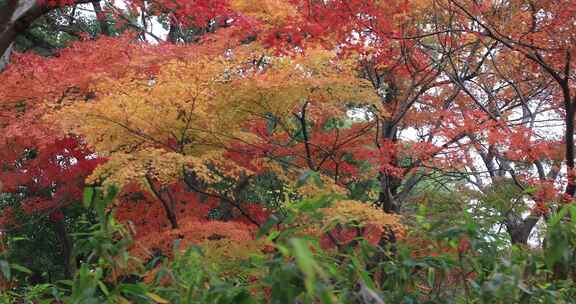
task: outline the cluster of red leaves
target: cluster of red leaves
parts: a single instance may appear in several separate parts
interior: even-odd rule
[[[370,49],[378,49],[377,53],[371,54],[383,60],[392,60],[395,52],[391,38],[399,35],[400,28],[396,22],[399,16],[406,11],[406,1],[386,1],[386,10],[376,1],[357,0],[337,1],[311,1],[293,0],[292,2],[302,13],[302,20],[296,20],[298,24],[291,24],[282,29],[285,35],[277,35],[278,38],[289,37],[291,41],[300,45],[302,40],[305,39],[310,42],[331,45],[335,43],[340,47],[363,51],[369,51],[363,47],[368,45],[367,40],[373,46],[378,46]],[[357,37],[351,40],[350,33],[358,33]],[[371,35],[363,35],[368,28],[372,31]],[[270,37],[270,41],[276,41]]]
[[[373,224],[369,224],[359,229],[351,227],[335,228],[322,235],[319,242],[321,247],[324,249],[334,249],[347,246],[352,245],[354,241],[360,238],[375,246],[382,240],[388,240],[388,236],[382,228]]]
[[[256,172],[261,172],[264,168],[258,165],[270,160],[274,162],[284,159],[290,159],[291,168],[309,169],[321,172],[330,176],[337,177],[338,181],[344,183],[359,174],[358,167],[352,162],[359,161],[365,161],[373,156],[370,148],[373,132],[370,123],[356,123],[347,128],[336,128],[326,129],[326,123],[335,116],[318,113],[307,126],[307,142],[300,138],[300,134],[294,134],[289,131],[280,128],[270,129],[269,123],[265,121],[258,121],[251,124],[250,131],[258,137],[258,142],[249,144],[237,144],[230,148],[226,156],[242,166]],[[254,162],[255,159],[261,159],[265,162]],[[307,161],[310,156],[311,162]],[[315,165],[311,169],[310,165]]]
[[[388,175],[401,177],[405,174],[405,170],[398,166],[397,162],[398,160],[398,152],[399,148],[401,148],[399,143],[391,140],[387,140],[380,143],[380,148],[374,154],[374,159],[378,160],[378,164],[380,171]]]
[[[166,256],[171,256],[175,240],[180,240],[180,249],[195,244],[197,245],[205,241],[225,239],[235,242],[249,241],[254,240],[255,226],[235,221],[224,222],[220,221],[199,220],[194,216],[191,217],[183,219],[181,227],[164,231],[160,231],[137,238],[135,244],[132,249],[132,253],[136,256],[142,258],[149,258],[156,254],[161,253]]]
[[[551,203],[555,201],[559,201],[563,199],[560,188],[559,190],[556,184],[555,186],[553,181],[549,180],[542,181],[540,180],[528,180],[529,186],[535,189],[531,195],[531,198],[534,200],[535,204],[532,208],[532,212],[541,215],[548,214],[550,211],[549,207]]]
[[[43,214],[50,214],[54,213],[53,220],[61,219],[60,210],[75,202],[78,202],[84,188],[84,181],[88,174],[103,160],[98,158],[75,137],[65,137],[54,141],[51,145],[46,145],[40,150],[35,150],[34,143],[21,138],[8,149],[0,150],[0,165],[3,171],[0,177],[0,182],[3,186],[2,192],[25,193],[25,197],[21,204],[22,210],[29,215],[38,213]],[[0,225],[17,224],[12,222],[11,211],[3,210],[2,219]],[[28,149],[28,153],[36,154],[32,157],[26,157],[21,153]]]
[[[572,41],[574,38],[574,31],[576,28],[576,8],[573,1],[569,0],[544,0],[536,2],[529,8],[535,12],[538,12],[537,19],[526,9],[515,9],[508,18],[514,22],[502,22],[501,16],[493,13],[494,7],[491,6],[489,2],[480,2],[467,6],[468,9],[480,18],[486,18],[487,23],[498,29],[499,33],[507,36],[512,40],[519,41],[521,48],[526,50],[535,49],[547,50],[539,54],[545,61],[553,64],[554,68],[560,71],[564,68],[566,50],[571,50]],[[525,69],[532,64],[530,61],[525,61],[522,69]]]
[[[190,0],[184,1],[162,0],[157,0],[152,3],[153,6],[152,11],[156,10],[159,13],[171,12],[177,21],[186,25],[201,26],[207,26],[211,20],[217,19],[225,21],[233,16],[233,15],[228,6],[228,0]],[[144,1],[140,0],[135,0],[132,5],[144,6]]]
[[[518,127],[509,131],[506,137],[499,137],[502,138],[506,138],[508,146],[508,150],[506,154],[507,157],[513,160],[533,161],[543,159],[561,159],[561,142],[557,141],[548,141],[538,140],[533,129],[522,127]]]
[[[131,184],[124,187],[119,195],[120,199],[116,208],[116,217],[122,222],[131,222],[131,224],[136,230],[136,235],[147,235],[162,230],[169,229],[170,223],[165,215],[161,203],[148,191],[143,190],[138,184]],[[175,213],[180,218],[189,218],[194,217],[198,219],[207,220],[209,212],[214,208],[218,206],[218,200],[210,197],[203,199],[199,194],[186,191],[180,184],[176,184],[169,187],[176,203]]]
[[[384,173],[391,176],[402,177],[409,173],[409,168],[417,169],[420,166],[411,166],[415,163],[425,163],[433,161],[437,162],[441,167],[445,167],[449,165],[449,161],[445,159],[433,158],[443,148],[430,142],[381,140],[379,144],[379,148],[371,151],[367,154],[370,161],[375,167],[380,168],[380,172]]]
[[[32,53],[18,54],[13,55],[12,62],[2,74],[4,80],[0,86],[0,95],[2,103],[34,101],[39,102],[43,100],[54,102],[66,97],[71,90],[77,90],[84,92],[97,80],[105,77],[118,78],[129,73],[151,73],[168,60],[174,60],[191,55],[190,48],[167,45],[157,46],[130,43],[134,35],[128,34],[120,37],[102,37],[93,41],[80,41],[71,43],[68,47],[61,50],[55,57],[47,58]]]
[[[257,227],[244,217],[240,216],[229,222],[218,221],[209,219],[209,213],[220,204],[220,199],[213,197],[207,197],[197,193],[187,191],[181,182],[170,186],[171,192],[176,203],[175,212],[179,220],[180,225],[179,229],[172,229],[160,202],[147,191],[143,191],[138,185],[132,184],[125,187],[119,195],[119,201],[115,209],[115,215],[118,220],[132,227],[136,244],[133,249],[134,253],[141,257],[146,257],[158,250],[166,255],[170,255],[173,242],[178,239],[182,239],[182,244],[196,244],[211,238],[228,238],[235,241],[252,239],[253,233]],[[267,219],[268,215],[258,204],[242,205],[245,212],[258,222],[262,223]]]
[[[124,187],[119,195],[119,200],[115,208],[115,217],[121,222],[129,224],[133,229],[134,235],[137,240],[141,237],[145,237],[163,231],[170,230],[170,223],[167,217],[164,213],[161,203],[148,191],[143,190],[138,184],[131,184]],[[175,213],[180,217],[185,217],[206,218],[210,210],[217,206],[217,202],[210,200],[204,203],[200,203],[197,195],[192,194],[187,198],[178,197]]]

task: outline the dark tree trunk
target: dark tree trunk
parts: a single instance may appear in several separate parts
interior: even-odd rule
[[[73,251],[73,245],[71,240],[67,232],[63,221],[62,220],[54,222],[54,230],[59,241],[62,246],[62,252],[64,268],[64,274],[67,279],[71,279],[75,271],[75,262],[73,258],[72,249]]]
[[[529,237],[533,229],[541,217],[535,215],[531,215],[523,220],[519,222],[515,221],[512,219],[507,220],[505,223],[512,244],[527,245]]]
[[[5,4],[0,7],[0,72],[4,69],[8,63],[15,39],[20,34],[27,30],[33,22],[51,10],[51,8],[40,4],[41,1],[35,0],[7,0]],[[95,2],[99,5],[99,1],[91,0],[75,0],[75,4]]]
[[[3,70],[9,61],[10,54],[15,40],[18,35],[26,30],[31,24],[35,20],[48,11],[46,8],[40,6],[36,0],[8,0],[6,4],[0,8],[0,71]]]
[[[173,230],[179,228],[178,222],[175,210],[175,203],[171,195],[167,192],[168,190],[156,188],[153,179],[147,175],[145,177],[151,190],[156,198],[160,201],[165,212],[166,216],[170,223]],[[165,196],[162,194],[166,194]]]
[[[395,176],[389,175],[391,174],[381,173],[379,178],[380,182],[379,204],[383,210],[387,213],[400,213],[400,205],[397,199],[397,193],[401,183],[401,179]]]
[[[402,178],[396,175],[381,171],[378,178],[380,182],[380,188],[378,204],[386,213],[400,213],[400,203],[398,200],[398,191],[402,183]],[[381,137],[384,142],[391,142],[395,144],[397,141],[397,128],[391,121],[386,120],[382,122],[382,135]],[[394,156],[389,165],[394,166],[398,166],[397,161],[395,151],[391,151]]]
[[[180,38],[181,29],[179,23],[176,19],[175,17],[170,17],[170,26],[168,36],[168,41],[173,44],[177,44],[179,42]]]
[[[574,134],[575,128],[574,124],[575,114],[575,107],[574,103],[571,99],[569,93],[569,88],[565,88],[565,94],[566,124],[565,131],[565,141],[566,145],[565,150],[565,155],[567,167],[567,173],[568,181],[565,193],[570,196],[574,196],[576,192],[576,179],[574,175],[575,163],[574,156],[575,158],[574,145]]]

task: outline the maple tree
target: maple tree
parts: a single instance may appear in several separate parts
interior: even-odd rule
[[[443,26],[432,18],[428,20],[421,17],[423,12],[429,12],[435,9],[434,5],[423,2],[409,2],[386,3],[375,1],[331,1],[327,3],[317,2],[304,2],[299,5],[306,7],[304,18],[308,25],[295,34],[343,49],[343,57],[357,54],[362,77],[370,81],[373,89],[382,98],[377,109],[366,109],[373,112],[377,133],[376,142],[381,169],[379,175],[381,186],[378,202],[386,212],[398,212],[414,187],[423,176],[422,169],[439,154],[452,151],[457,158],[457,151],[447,149],[461,140],[467,132],[475,132],[462,122],[471,117],[464,104],[469,102],[460,87],[448,81],[440,80],[441,76],[457,75],[472,80],[484,62],[479,55],[487,51],[471,41],[458,46],[455,42],[457,33],[446,32],[444,36],[438,28]],[[414,127],[427,131],[416,140],[402,138],[403,131],[409,131]],[[445,117],[456,124],[444,124],[440,121],[432,122],[426,115]],[[459,56],[468,63],[456,66],[452,61]],[[434,31],[426,30],[427,25],[433,27]],[[482,124],[476,124],[475,128],[482,129]]]
[[[235,143],[252,145],[257,149],[263,149],[243,128],[251,120],[260,119],[268,114],[281,120],[289,119],[295,107],[299,107],[302,99],[307,99],[306,103],[325,98],[324,94],[329,93],[329,97],[346,101],[351,88],[358,87],[340,71],[337,78],[329,74],[310,77],[306,73],[327,73],[315,65],[327,63],[329,58],[322,52],[310,62],[303,61],[289,62],[289,58],[277,58],[278,68],[272,60],[263,74],[247,75],[230,75],[234,69],[242,68],[241,63],[251,61],[242,57],[240,49],[236,59],[226,58],[221,55],[213,58],[204,55],[192,56],[190,61],[176,62],[164,66],[151,78],[139,78],[135,75],[118,80],[104,80],[101,85],[93,88],[96,100],[81,104],[75,103],[56,113],[65,129],[81,134],[96,151],[109,158],[108,162],[93,173],[92,182],[102,180],[103,185],[113,184],[121,186],[137,181],[153,192],[162,201],[174,228],[178,225],[170,206],[163,197],[161,188],[165,185],[192,174],[198,178],[196,182],[215,183],[226,177],[248,180],[251,170],[223,157],[227,147]],[[208,167],[215,166],[226,176],[216,176]],[[154,110],[159,107],[165,110],[164,117]],[[297,70],[297,64],[304,66],[304,71]],[[272,157],[281,157],[272,151]],[[253,158],[252,162],[259,162],[258,158]],[[204,71],[193,74],[189,71]],[[232,85],[233,90],[224,88]],[[283,85],[276,88],[275,83]]]
[[[85,148],[83,139],[59,139],[66,135],[55,128],[51,123],[41,119],[45,112],[62,106],[77,98],[89,99],[93,98],[88,84],[105,76],[120,77],[126,73],[153,70],[155,65],[165,58],[184,55],[188,50],[172,48],[182,55],[166,52],[169,47],[137,47],[128,52],[126,50],[132,38],[128,35],[123,37],[98,40],[92,43],[80,43],[63,50],[56,59],[46,61],[39,56],[29,54],[16,56],[16,62],[3,73],[2,104],[2,127],[5,135],[2,139],[3,158],[3,191],[12,192],[24,189],[30,190],[22,206],[31,216],[37,217],[48,212],[57,224],[63,221],[62,215],[59,210],[80,199],[84,178],[93,170],[95,164],[101,159]],[[8,208],[4,208],[4,226],[19,225]],[[75,67],[80,65],[93,67],[92,72],[87,74]],[[70,241],[65,230],[60,229],[63,243]],[[111,68],[111,61],[117,62],[117,69]],[[39,154],[30,160],[25,158],[33,154]],[[107,53],[99,52],[105,45]],[[151,62],[144,58],[152,54]],[[145,61],[133,61],[134,56]],[[224,42],[227,39],[219,39],[217,43]],[[60,79],[56,83],[51,79]]]
[[[527,72],[540,78],[527,80],[537,83],[546,77],[555,84],[555,88],[548,85],[545,90],[552,98],[548,107],[557,109],[564,118],[565,163],[567,168],[567,181],[565,193],[569,196],[573,196],[575,191],[572,174],[574,163],[573,138],[574,128],[573,123],[572,86],[570,78],[572,59],[570,38],[574,35],[574,30],[571,20],[571,3],[566,2],[546,1],[538,3],[526,3],[518,1],[499,6],[491,6],[485,3],[478,5],[471,6],[455,1],[450,1],[464,18],[478,22],[479,30],[465,29],[486,39],[490,39],[501,45],[502,57],[508,59],[510,64],[509,70],[499,74],[499,76],[512,82],[516,79],[509,72],[516,71],[520,67],[530,67]],[[508,20],[500,20],[498,15],[487,17],[485,22],[477,19],[490,11],[508,12],[513,17]],[[529,109],[532,96],[520,90],[516,93],[518,98],[525,98],[523,105]],[[519,55],[516,59],[510,60],[512,54]],[[477,17],[473,15],[482,15]]]
[[[551,37],[561,22],[570,23],[562,3],[527,3],[523,1],[499,4],[451,1],[425,2],[380,3],[376,1],[331,1],[327,3],[317,2],[303,2],[309,27],[299,27],[297,32],[288,34],[335,45],[364,55],[364,76],[372,81],[375,90],[385,94],[383,104],[387,114],[378,119],[382,141],[381,195],[379,199],[385,210],[398,212],[399,207],[426,172],[438,170],[452,172],[469,180],[481,191],[491,191],[492,186],[485,184],[487,178],[495,185],[510,174],[516,186],[535,206],[528,217],[521,216],[522,211],[504,211],[504,223],[514,241],[524,242],[546,209],[545,205],[555,199],[553,185],[559,175],[558,138],[544,138],[545,123],[565,115],[566,162],[567,172],[571,172],[572,119],[565,108],[570,106],[569,76],[561,74],[570,71],[569,41],[572,29],[562,28],[562,35]],[[402,138],[402,132],[413,127],[422,130],[419,143]],[[549,99],[561,95],[564,106]],[[412,154],[417,148],[423,151],[414,155],[402,151],[407,147]],[[442,118],[433,124],[427,114]],[[570,196],[573,190],[568,181],[565,193]],[[516,53],[524,54],[526,60],[517,60]],[[527,161],[533,163],[534,169],[524,168]],[[478,169],[477,155],[485,168]],[[559,84],[556,89],[550,86],[551,81]],[[548,14],[548,18],[539,18],[540,14]],[[517,109],[522,109],[520,120]],[[406,165],[405,158],[413,160]],[[534,68],[526,71],[526,65]],[[518,22],[524,27],[515,27]]]
[[[500,206],[504,224],[514,242],[526,243],[530,234],[542,216],[547,217],[551,209],[559,208],[574,195],[573,176],[573,120],[572,92],[570,77],[572,60],[570,40],[573,32],[569,3],[542,1],[537,3],[528,1],[513,1],[506,3],[498,3],[459,1],[438,2],[440,6],[453,12],[456,21],[452,29],[462,31],[492,49],[479,82],[461,82],[471,92],[476,104],[483,106],[478,108],[494,122],[487,131],[469,137],[481,161],[468,160],[477,188],[493,197],[501,188],[500,200],[507,196],[506,203]],[[558,131],[559,127],[564,129],[562,136]],[[528,217],[522,214],[529,210]],[[485,181],[493,181],[488,186]]]
[[[73,221],[74,214],[67,211],[70,205],[80,201],[85,179],[102,159],[86,147],[83,139],[65,134],[56,129],[53,124],[42,119],[46,112],[66,104],[76,98],[91,99],[91,93],[88,84],[106,75],[119,77],[130,70],[129,66],[133,67],[132,71],[152,69],[159,62],[147,61],[145,53],[167,54],[167,48],[133,48],[127,53],[126,48],[131,44],[131,34],[116,38],[105,38],[92,42],[74,44],[60,52],[58,57],[46,61],[43,57],[33,54],[13,55],[13,62],[2,75],[1,103],[2,113],[0,118],[3,135],[0,143],[3,157],[1,182],[3,186],[2,191],[12,193],[14,197],[23,197],[17,208],[3,207],[3,231],[18,231],[49,216],[59,240],[63,253],[66,276],[73,275],[72,247],[70,235],[72,227],[66,223]],[[39,9],[44,13],[57,5],[66,5],[71,3],[34,3],[30,11],[24,12],[20,9],[28,9],[27,4],[11,0],[3,14],[35,14]],[[20,20],[15,25],[11,19],[4,20],[7,27],[4,38],[13,39],[13,25],[19,30],[24,30]],[[92,72],[88,74],[76,68],[80,66],[92,66]],[[143,59],[148,63],[131,61],[135,57]],[[32,18],[26,15],[22,22],[32,22]],[[116,62],[117,69],[111,68],[112,61]],[[16,215],[24,210],[25,217]],[[105,45],[108,52],[100,52]],[[157,57],[152,60],[163,60]]]
[[[26,259],[16,242],[34,246],[29,229],[35,225],[49,237],[60,261],[45,274],[32,262],[30,282],[56,282],[52,268],[59,268],[75,286],[51,291],[58,301],[135,301],[176,302],[181,298],[237,303],[239,298],[286,302],[303,301],[361,302],[436,301],[518,301],[530,295],[539,300],[554,293],[552,302],[572,293],[570,278],[576,271],[573,262],[574,233],[572,200],[575,193],[573,68],[574,10],[571,1],[363,0],[302,1],[298,0],[138,1],[0,1],[0,78],[0,190],[2,241],[0,256],[1,285],[18,289],[24,282],[10,279],[11,270],[28,273],[10,258]],[[22,39],[40,47],[48,36],[55,37],[47,53],[22,52]],[[95,14],[83,30],[78,11],[90,7]]]

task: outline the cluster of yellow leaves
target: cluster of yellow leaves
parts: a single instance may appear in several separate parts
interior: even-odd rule
[[[207,183],[216,183],[221,181],[223,176],[235,179],[237,179],[244,175],[249,175],[253,172],[243,167],[239,166],[234,162],[218,152],[209,154],[198,157],[190,157],[191,161],[187,165],[188,168],[195,173],[197,177]],[[214,167],[218,168],[219,174],[215,174],[209,167]]]
[[[321,173],[319,176],[321,183],[317,184],[316,182],[309,178],[306,183],[300,187],[296,188],[297,193],[304,197],[308,198],[325,195],[336,194],[344,195],[348,194],[348,190],[340,185],[336,184],[333,179]],[[294,179],[293,179],[289,182],[294,183]]]
[[[230,239],[210,240],[205,241],[200,244],[205,255],[205,262],[217,265],[222,271],[224,275],[246,275],[248,269],[240,263],[250,258],[251,256],[261,254],[266,247],[272,245],[264,238],[247,241],[235,241]]]
[[[188,62],[171,62],[164,65],[158,74],[149,79],[138,75],[131,75],[118,80],[110,79],[96,84],[93,89],[98,99],[77,103],[57,113],[64,128],[84,135],[87,141],[100,153],[130,152],[148,146],[159,146],[188,154],[197,153],[205,153],[226,141],[224,134],[231,129],[237,129],[232,125],[235,121],[219,121],[214,109],[219,107],[214,103],[221,100],[214,97],[222,88],[222,79],[225,62],[220,58],[211,58],[200,57]]]
[[[324,208],[320,211],[325,215],[324,224],[330,224],[335,222],[344,224],[351,223],[356,223],[360,225],[373,225],[385,229],[391,229],[397,238],[404,236],[405,232],[401,223],[398,215],[384,213],[381,209],[375,208],[362,202],[351,200],[343,200],[335,202],[331,207]]]
[[[167,183],[180,177],[185,166],[195,165],[201,173],[207,160],[215,160],[227,143],[234,139],[248,140],[246,135],[241,131],[241,122],[244,118],[241,112],[233,109],[232,101],[224,97],[226,79],[227,61],[222,57],[217,56],[213,58],[198,57],[189,62],[179,61],[165,64],[157,75],[146,77],[139,75],[133,75],[117,80],[109,79],[96,84],[93,88],[97,98],[86,102],[79,101],[55,114],[66,131],[83,135],[87,142],[101,156],[109,158],[108,162],[96,170],[90,179],[91,183],[100,179],[109,184],[124,185],[147,175]]]
[[[368,239],[377,241],[381,238],[387,238],[387,232],[393,232],[395,239],[402,239],[406,237],[406,232],[399,215],[389,214],[385,213],[378,209],[363,202],[352,200],[337,200],[327,207],[319,209],[320,217],[305,213],[300,214],[298,219],[294,225],[301,228],[297,235],[306,236],[314,236],[320,238],[324,237],[328,233],[332,232],[335,225],[345,229],[354,229],[358,227],[363,227],[368,228],[369,235],[361,235]]]
[[[217,151],[199,156],[187,155],[154,148],[148,148],[130,153],[122,152],[114,153],[107,162],[97,167],[91,175],[87,178],[87,183],[102,185],[106,190],[111,186],[116,186],[121,188],[134,182],[139,183],[145,190],[149,187],[147,179],[151,179],[157,181],[161,184],[166,185],[183,178],[185,171],[193,171],[197,178],[207,183],[216,183],[221,181],[223,176],[235,179],[240,177],[243,174],[250,174],[250,171],[238,166],[232,161],[224,157]],[[220,169],[219,175],[209,168],[215,166]]]
[[[105,189],[113,185],[121,187],[129,184],[132,182],[139,182],[146,187],[144,181],[146,177],[157,180],[164,184],[170,183],[182,176],[184,166],[195,159],[181,154],[153,148],[147,148],[142,150],[130,153],[124,152],[114,153],[107,162],[96,168],[92,174],[86,181],[90,184],[101,184]]]
[[[258,71],[249,77],[242,79],[242,85],[238,87],[230,97],[239,102],[248,104],[261,113],[270,113],[280,118],[291,117],[293,111],[306,101],[310,102],[329,103],[335,104],[341,107],[349,103],[358,102],[364,104],[380,105],[380,100],[368,81],[361,79],[356,75],[353,61],[337,60],[335,52],[315,49],[307,51],[305,56],[285,57],[267,57],[269,62],[262,72]]]
[[[221,166],[232,176],[239,176],[242,169],[233,166],[221,156],[221,152],[234,143],[250,144],[258,139],[246,130],[247,123],[273,114],[281,119],[291,119],[294,112],[305,102],[329,103],[343,107],[353,101],[378,104],[380,99],[372,90],[369,83],[356,77],[352,62],[337,60],[334,52],[313,49],[304,56],[293,57],[262,55],[255,58],[255,53],[262,52],[257,45],[235,49],[215,55],[197,55],[164,64],[155,75],[132,74],[119,79],[107,79],[94,84],[92,88],[95,98],[74,103],[53,114],[52,120],[59,122],[66,131],[84,136],[88,144],[101,156],[109,158],[108,163],[97,169],[89,180],[122,186],[146,176],[150,176],[164,183],[179,179],[185,167],[194,170],[207,181],[214,181],[208,170],[208,164]]]
[[[279,0],[234,0],[229,3],[233,10],[261,21],[270,27],[279,26],[281,25],[289,19],[298,16],[298,11],[289,1]]]

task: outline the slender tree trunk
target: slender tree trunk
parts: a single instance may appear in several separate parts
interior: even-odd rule
[[[0,59],[0,71],[3,71],[6,67],[9,61],[10,57],[13,47],[13,42],[4,52],[1,56]]]
[[[162,193],[158,192],[155,192],[156,195],[161,202],[164,210],[173,230],[179,228],[177,217],[174,208],[173,204],[162,197]]]
[[[170,26],[168,36],[168,41],[173,44],[177,44],[179,42],[180,34],[181,31],[179,23],[174,16],[170,16]]]
[[[379,178],[380,180],[380,184],[379,203],[385,213],[400,213],[400,205],[396,198],[397,191],[401,182],[399,178],[386,173],[381,173]]]
[[[54,222],[54,230],[59,241],[62,246],[62,250],[64,269],[66,279],[71,279],[75,272],[75,265],[73,257],[73,245],[71,240],[67,232],[63,221],[58,221]]]
[[[317,171],[318,168],[315,166],[311,148],[310,145],[309,134],[308,134],[306,117],[307,105],[308,107],[309,103],[307,100],[302,107],[301,110],[301,114],[296,116],[300,123],[302,135],[304,142],[305,149],[306,153],[306,158],[307,164],[310,170]]]
[[[566,145],[565,150],[565,154],[567,169],[567,177],[568,179],[566,188],[565,193],[570,196],[574,196],[576,192],[576,177],[574,176],[575,162],[574,158],[575,154],[574,149],[574,131],[575,107],[573,102],[570,97],[569,93],[565,93],[566,122],[565,135],[565,141]],[[569,87],[564,90],[569,92]]]
[[[388,172],[382,171],[379,173],[380,189],[378,204],[386,213],[400,213],[400,202],[398,202],[397,197],[398,191],[402,183],[402,178],[394,174]],[[382,124],[382,140],[385,142],[391,142],[395,144],[397,141],[397,128],[391,121],[384,121]],[[395,151],[391,151],[394,157],[389,165],[393,166],[397,166]]]
[[[161,203],[166,215],[166,216],[170,223],[173,230],[179,228],[177,217],[175,211],[175,206],[173,201],[170,196],[168,200],[162,195],[164,191],[160,190],[156,188],[153,181],[150,177],[146,175],[145,177],[151,190],[155,196]]]

